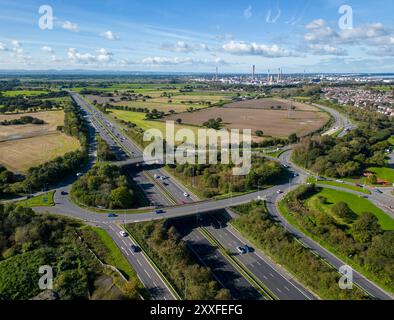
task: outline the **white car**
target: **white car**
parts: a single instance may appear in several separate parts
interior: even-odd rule
[[[277,193],[278,194],[282,194],[284,192],[282,190],[278,190]]]
[[[128,235],[126,232],[122,230],[121,232],[120,230],[120,235],[123,237],[127,237]]]
[[[80,173],[77,173],[76,176],[78,177],[80,177],[84,174]]]
[[[189,197],[190,195],[189,194],[185,192],[183,195],[185,196],[183,197]]]

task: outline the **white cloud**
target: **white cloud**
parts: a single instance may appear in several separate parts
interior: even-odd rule
[[[0,51],[7,51],[8,50],[6,46],[1,42],[0,43]]]
[[[394,57],[394,46],[382,46],[375,49],[370,49],[366,51],[367,54],[372,56],[387,57]]]
[[[112,60],[113,54],[107,51],[106,49],[102,48],[98,50],[98,54],[96,58],[97,61],[102,63],[106,63]]]
[[[198,43],[200,44],[197,44],[194,46],[196,50],[206,51],[210,51],[210,50],[207,44],[203,43]]]
[[[113,54],[107,51],[106,49],[102,48],[98,50],[96,55],[89,53],[81,53],[75,48],[69,48],[68,51],[68,57],[72,62],[79,63],[106,63],[111,61],[113,57]]]
[[[251,18],[253,14],[252,11],[252,6],[249,6],[244,10],[243,15],[246,20],[247,20]]]
[[[339,30],[337,31],[327,25],[326,21],[322,19],[317,19],[306,25],[307,32],[304,35],[304,40],[311,43],[333,44],[356,45],[365,45],[369,46],[378,44],[385,45],[394,43],[394,36],[393,32],[387,29],[382,23],[368,24],[363,25],[350,29]]]
[[[44,46],[40,49],[44,52],[47,53],[54,53],[54,51],[52,47],[46,46]]]
[[[314,30],[322,28],[326,26],[326,24],[325,20],[321,19],[317,19],[313,21],[306,25],[306,29],[310,30]]]
[[[147,65],[160,66],[183,65],[219,65],[217,64],[223,65],[227,64],[223,59],[219,59],[211,60],[205,59],[199,60],[201,59],[195,59],[188,57],[146,57],[140,62],[143,64]]]
[[[112,32],[113,31],[108,30],[108,31],[101,33],[100,35],[108,40],[112,41],[119,40],[119,37]]]
[[[347,53],[345,49],[332,46],[333,45],[325,44],[310,44],[309,47],[314,55],[333,55],[342,56],[347,55]]]
[[[166,43],[162,44],[161,48],[169,51],[181,53],[188,53],[193,51],[193,49],[190,45],[183,41],[179,41],[174,44]]]
[[[79,27],[78,24],[70,22],[71,21],[64,21],[61,25],[62,28],[73,32],[77,32],[79,31]]]
[[[15,53],[16,57],[24,59],[25,58],[26,58],[24,54],[24,50],[21,43],[17,40],[13,40],[11,41],[12,47],[12,51]]]
[[[225,52],[236,55],[255,55],[272,58],[283,57],[287,57],[294,56],[296,55],[288,50],[282,48],[275,44],[274,45],[270,45],[251,43],[242,42],[238,41],[231,41],[223,45],[223,48]]]

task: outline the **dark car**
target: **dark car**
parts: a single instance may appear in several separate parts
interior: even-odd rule
[[[131,250],[133,253],[137,253],[141,251],[141,250],[138,246],[134,245],[131,246]]]
[[[165,213],[165,211],[160,209],[159,209],[154,212],[157,214],[161,214]]]
[[[112,218],[116,217],[118,216],[114,213],[111,213],[107,215],[109,216],[107,217]]]
[[[61,194],[63,196],[67,195],[69,194],[65,191],[62,191]]]

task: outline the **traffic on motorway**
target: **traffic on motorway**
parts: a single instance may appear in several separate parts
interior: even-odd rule
[[[160,274],[153,284],[152,276],[155,270],[147,267],[150,263],[148,258],[140,254],[138,262],[135,257],[138,253],[136,244],[131,242],[125,243],[129,236],[113,230],[115,225],[166,218],[167,219],[202,214],[224,209],[259,199],[267,200],[269,212],[277,217],[289,230],[337,268],[344,263],[340,260],[309,238],[294,228],[288,226],[287,222],[278,211],[275,204],[286,194],[291,190],[307,181],[308,173],[292,164],[289,159],[292,150],[287,150],[278,159],[292,174],[288,182],[271,188],[228,199],[201,201],[174,179],[169,177],[163,169],[141,163],[135,163],[134,169],[130,169],[130,174],[139,186],[145,185],[143,190],[151,202],[152,207],[148,208],[142,213],[116,213],[100,214],[87,208],[82,208],[73,203],[68,196],[70,185],[58,189],[55,198],[56,205],[52,208],[51,212],[81,219],[112,231],[111,236],[124,252],[140,277],[147,274],[149,278],[142,281],[149,287],[157,287],[162,294],[157,295],[158,299],[169,299],[175,297],[166,286],[164,281],[159,282]],[[212,226],[207,228],[215,238],[229,250],[238,255],[240,260],[248,269],[255,276],[275,293],[279,299],[315,299],[313,295],[300,285],[291,280],[284,270],[269,263],[262,252],[251,250],[245,239],[226,228]],[[142,159],[142,153],[138,146],[127,137],[120,128],[78,94],[70,93],[74,100],[87,114],[89,120],[96,130],[114,150],[118,150],[117,156],[120,161],[130,159]],[[357,284],[374,297],[381,299],[391,299],[391,296],[371,282],[362,275],[358,273]],[[206,240],[197,229],[184,238],[191,243]],[[336,124],[348,124],[339,113],[335,113]],[[204,253],[194,249],[201,260],[205,260]],[[45,212],[47,208],[37,208],[36,211]],[[143,260],[145,267],[142,271],[140,264]]]

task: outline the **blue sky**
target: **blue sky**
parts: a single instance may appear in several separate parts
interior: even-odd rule
[[[287,73],[306,72],[394,72],[394,23],[392,17],[394,2],[390,0],[377,0],[373,2],[364,0],[265,0],[253,1],[241,0],[235,1],[209,0],[144,0],[26,1],[0,0],[0,69],[74,69],[148,71],[211,72],[218,66],[221,72],[248,72],[255,63],[258,73],[281,68]],[[53,29],[41,30],[38,23],[40,18],[38,10],[41,5],[49,5],[53,11]],[[353,12],[353,27],[340,28],[338,23],[342,15],[338,11],[343,4],[350,6]]]

